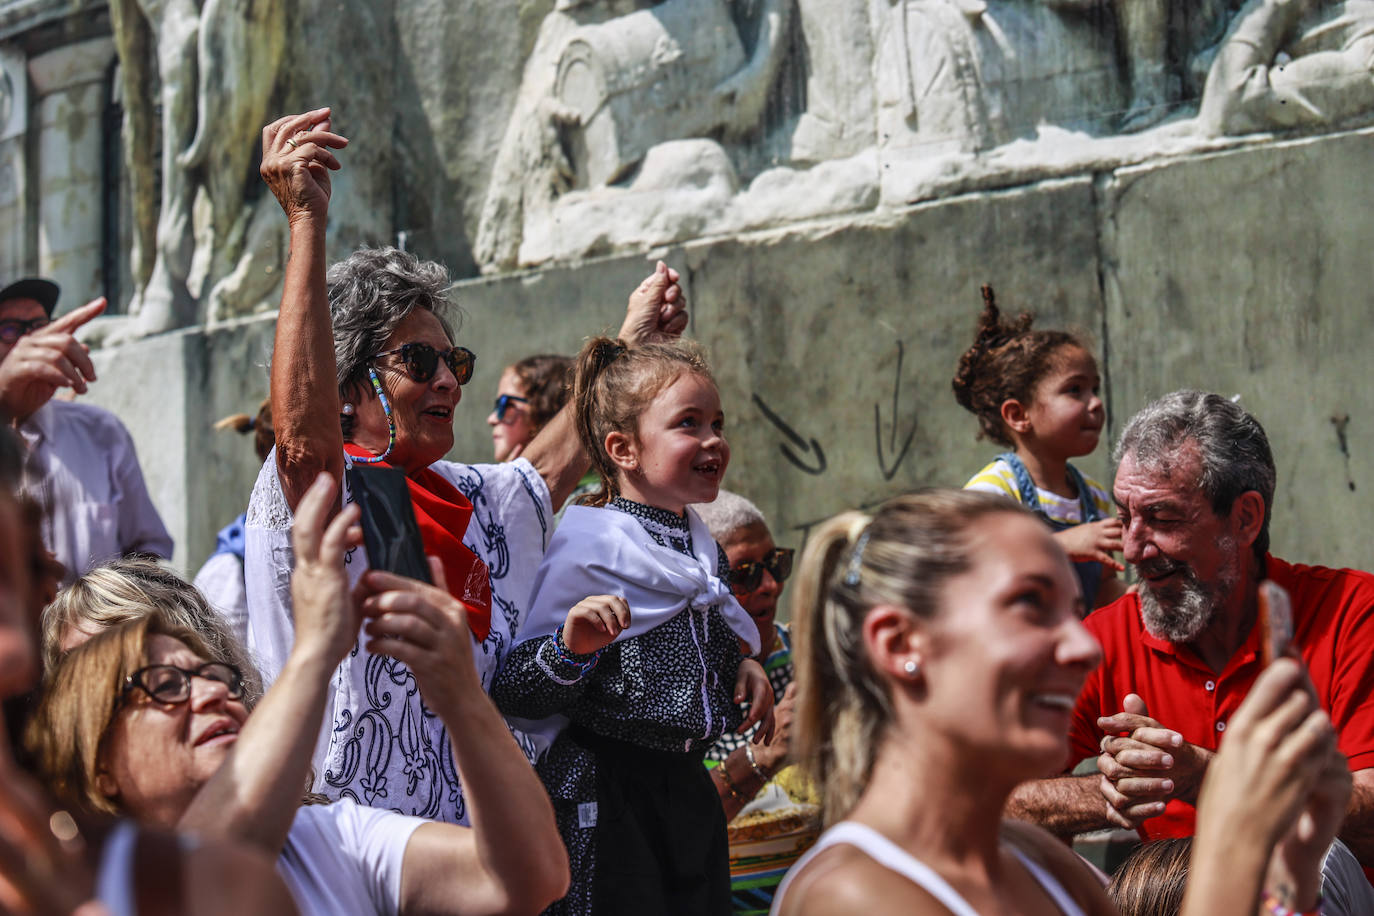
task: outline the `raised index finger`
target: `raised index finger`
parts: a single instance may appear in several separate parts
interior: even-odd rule
[[[99,297],[83,306],[68,313],[51,322],[47,327],[51,330],[70,333],[102,313],[106,309],[107,302],[104,297]]]

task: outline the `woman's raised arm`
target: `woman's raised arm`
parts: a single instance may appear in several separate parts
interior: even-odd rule
[[[281,118],[263,129],[261,175],[285,211],[289,224],[290,240],[271,368],[271,397],[276,435],[276,460],[283,493],[293,510],[321,470],[340,480],[343,469],[343,444],[333,339],[325,282],[325,232],[331,188],[329,172],[341,168],[331,149],[344,147],[348,139],[331,132],[329,107]]]

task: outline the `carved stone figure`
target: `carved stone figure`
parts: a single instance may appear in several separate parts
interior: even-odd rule
[[[207,288],[236,269],[241,252],[261,250],[248,243],[253,212],[243,204],[256,137],[262,126],[286,42],[284,0],[204,0],[203,9],[197,0],[111,0],[110,9],[123,80],[125,154],[133,191],[134,240],[132,262],[136,290],[130,310],[137,333],[154,333],[195,323],[200,318],[198,298],[188,285],[196,252],[193,212],[197,191],[203,188],[211,206]],[[161,101],[161,204],[159,210],[154,169],[155,109]],[[218,301],[232,305],[254,298],[241,278],[219,293]],[[276,282],[273,275],[263,294]]]
[[[730,159],[714,138],[743,134],[757,123],[778,67],[793,0],[765,0],[752,54],[745,52],[727,0],[670,0],[629,10],[627,3],[564,0],[543,22],[494,169],[475,244],[476,259],[486,272],[542,261],[557,254],[561,245],[548,232],[581,232],[588,209],[602,215],[608,206],[642,226],[673,219],[679,208],[658,193],[679,186],[679,181],[725,193],[724,204],[738,183]],[[607,199],[619,192],[654,192],[661,205],[644,200],[624,209]]]
[[[1367,0],[1323,3],[1316,0],[1250,0],[1237,15],[1211,66],[1198,119],[1199,131],[1208,136],[1233,135],[1272,130],[1328,126],[1374,112],[1374,2]]]

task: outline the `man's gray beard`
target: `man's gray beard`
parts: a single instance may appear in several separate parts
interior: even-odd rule
[[[1138,590],[1143,624],[1150,635],[1178,644],[1190,644],[1210,625],[1220,604],[1239,582],[1239,565],[1233,560],[1218,571],[1217,581],[1210,587],[1199,579],[1191,567],[1183,566],[1180,571],[1179,583],[1171,588],[1164,604],[1146,580],[1142,581]],[[1234,558],[1234,547],[1229,538],[1220,543],[1221,549]]]

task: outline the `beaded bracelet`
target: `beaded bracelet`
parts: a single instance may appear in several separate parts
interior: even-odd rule
[[[720,772],[724,781],[725,786],[732,796],[742,804],[746,804],[750,801],[741,793],[728,773],[728,769],[725,761],[722,761],[717,768]]]
[[[599,649],[587,655],[579,656],[568,649],[563,639],[563,624],[556,629],[553,649],[555,657],[558,661],[575,668],[580,676],[584,676],[596,666],[604,649]]]
[[[770,780],[767,774],[757,762],[754,754],[752,742],[746,742],[745,747],[746,757],[751,767],[762,783],[766,783]]]
[[[1314,908],[1306,911],[1301,911],[1290,908],[1280,901],[1274,894],[1266,892],[1263,904],[1266,911],[1274,916],[1321,916],[1322,910],[1322,898],[1319,892]]]

